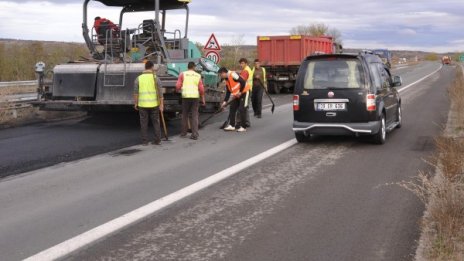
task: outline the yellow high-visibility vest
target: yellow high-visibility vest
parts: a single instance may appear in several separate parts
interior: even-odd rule
[[[253,84],[253,72],[249,66],[246,66],[244,70],[246,70],[248,72],[249,76],[247,80],[247,85],[248,83],[251,87],[250,88],[250,90],[252,90]]]
[[[188,70],[190,71],[185,71],[183,74],[182,97],[185,98],[198,98],[200,97],[199,88],[199,84],[201,79],[201,75],[193,71]]]
[[[262,69],[264,81],[264,82],[261,84],[266,85],[267,81],[266,74],[266,69],[264,67],[260,67],[261,71]],[[254,73],[256,69],[256,67],[253,67],[252,72],[254,76]]]
[[[158,96],[157,92],[156,83],[156,77],[154,74],[150,73],[144,73],[138,77],[139,85],[139,89],[138,106],[142,108],[154,108],[159,106]]]

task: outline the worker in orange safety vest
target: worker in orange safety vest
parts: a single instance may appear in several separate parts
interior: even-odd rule
[[[247,127],[246,126],[246,110],[245,106],[248,98],[248,94],[251,88],[251,86],[237,73],[233,71],[229,71],[226,67],[221,67],[218,72],[221,78],[226,81],[227,89],[226,95],[222,105],[223,109],[232,95],[233,96],[230,105],[229,121],[229,125],[224,128],[225,131],[230,131],[245,132]],[[240,116],[240,124],[236,126],[236,118],[237,110]]]

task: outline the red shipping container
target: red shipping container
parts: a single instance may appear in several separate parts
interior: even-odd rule
[[[257,44],[258,56],[263,65],[270,66],[291,66],[300,65],[303,60],[308,56],[312,54],[321,53],[329,54],[333,53],[333,42],[331,37],[315,37],[294,35],[292,36],[258,36]]]

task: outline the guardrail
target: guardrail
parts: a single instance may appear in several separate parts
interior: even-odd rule
[[[36,93],[27,93],[25,94],[21,94],[9,95],[1,97],[0,98],[0,104],[5,103],[22,103],[27,102],[34,101],[38,99],[38,97]]]
[[[30,86],[37,85],[38,83],[37,79],[32,81],[18,81],[4,82],[0,82],[0,88],[11,87],[15,87]]]
[[[0,97],[0,103],[4,104],[5,103],[22,103],[37,100],[37,93],[35,92],[28,92],[24,93],[18,92],[20,93],[14,93],[3,95]],[[4,82],[0,82],[0,89],[3,88],[29,87],[33,86],[37,86],[38,82],[37,80],[33,80],[31,81],[16,81]]]

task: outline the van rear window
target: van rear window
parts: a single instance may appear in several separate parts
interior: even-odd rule
[[[304,89],[317,89],[340,88],[360,88],[364,86],[364,79],[362,66],[359,60],[355,59],[336,59],[334,60],[313,60],[308,63],[304,81]]]

